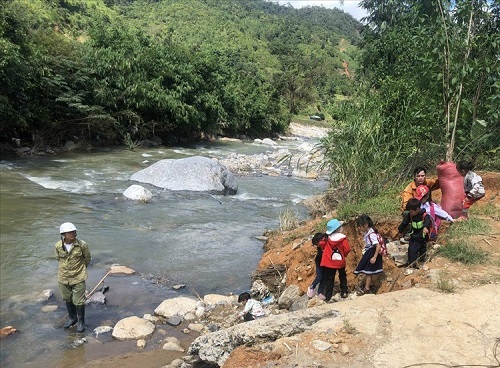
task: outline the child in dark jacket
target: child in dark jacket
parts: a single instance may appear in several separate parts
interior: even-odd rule
[[[340,286],[342,299],[348,297],[348,291],[346,271],[346,257],[350,251],[350,246],[346,236],[341,233],[342,229],[342,222],[336,219],[328,221],[326,231],[327,237],[320,241],[319,246],[323,248],[323,253],[321,261],[321,267],[323,274],[322,280],[319,286],[319,291],[318,298],[329,301],[333,295],[334,281],[337,270],[339,271]]]
[[[429,232],[431,225],[431,219],[426,213],[425,209],[421,208],[421,204],[419,200],[415,198],[411,198],[406,205],[407,214],[406,212],[401,223],[398,228],[398,237],[401,237],[405,232],[406,228],[410,225],[410,236],[408,252],[408,263],[409,267],[416,265],[417,261],[424,258],[426,253],[426,245],[429,238]]]
[[[315,257],[315,270],[316,274],[315,278],[312,283],[309,287],[307,291],[307,297],[312,298],[316,293],[315,288],[319,285],[322,279],[322,272],[321,265],[320,267],[323,251],[323,250],[319,245],[320,241],[326,237],[326,234],[322,233],[316,233],[312,239],[312,245],[317,247],[317,253]]]

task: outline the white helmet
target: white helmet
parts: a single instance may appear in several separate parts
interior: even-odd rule
[[[63,223],[60,227],[60,234],[66,233],[69,232],[76,231],[77,229],[73,223],[67,222],[65,223]]]

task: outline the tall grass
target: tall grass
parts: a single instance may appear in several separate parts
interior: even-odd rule
[[[456,286],[446,273],[442,272],[439,272],[438,276],[435,282],[436,283],[436,287],[441,291],[445,293],[452,293],[456,290]]]
[[[482,250],[474,244],[472,240],[474,236],[487,235],[490,233],[490,227],[483,219],[471,218],[466,221],[456,222],[451,226],[443,238],[447,242],[446,246],[439,248],[438,253],[439,254],[453,261],[460,262],[466,264],[481,264],[487,261],[489,257],[488,252]]]
[[[456,262],[460,262],[466,264],[480,264],[485,263],[488,259],[488,253],[482,250],[476,246],[468,242],[452,242],[443,247],[439,248],[438,253],[443,256],[451,260]]]
[[[299,224],[298,216],[296,212],[288,206],[282,213],[281,211],[279,215],[280,225],[280,230],[283,231],[289,231],[295,229]]]
[[[331,174],[331,185],[343,195],[348,202],[355,198],[358,201],[369,198],[378,193],[388,185],[394,185],[402,181],[401,169],[407,157],[411,156],[416,149],[409,143],[411,138],[405,136],[397,125],[387,124],[377,111],[369,111],[365,106],[355,106],[351,105],[345,115],[346,119],[342,126],[338,126],[330,132],[328,136],[320,142],[325,152],[325,164],[329,167]],[[367,112],[365,115],[358,109]]]
[[[500,206],[496,205],[494,201],[496,196],[492,196],[490,200],[489,201],[485,203],[481,203],[480,205],[473,206],[470,211],[470,214],[474,215],[478,215],[487,216],[497,219],[499,219],[500,217]]]
[[[377,217],[396,216],[399,214],[400,201],[399,196],[401,189],[393,187],[385,190],[380,193],[363,201],[355,201],[341,203],[337,209],[338,217],[344,219],[352,218],[364,213]]]
[[[444,237],[447,240],[452,242],[461,241],[467,242],[471,236],[478,235],[488,235],[490,231],[490,227],[487,222],[481,219],[475,218],[471,218],[466,221],[460,221],[456,222],[451,226],[447,232]]]

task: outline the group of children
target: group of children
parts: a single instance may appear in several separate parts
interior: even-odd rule
[[[426,185],[415,180],[417,184],[414,197],[407,201],[402,221],[398,227],[398,237],[402,237],[405,233],[409,237],[408,256],[408,267],[417,267],[418,263],[425,260],[427,241],[436,239],[441,220],[453,222],[455,221],[440,205],[432,201],[430,188]],[[316,270],[316,277],[306,292],[310,299],[314,296],[327,301],[332,297],[335,275],[338,269],[340,282],[341,297],[345,298],[348,294],[345,264],[345,258],[350,250],[349,242],[342,232],[342,223],[336,219],[327,222],[326,234],[316,233],[311,242],[317,247],[317,254],[315,258]],[[357,292],[359,296],[371,292],[371,288],[373,276],[383,272],[382,242],[383,238],[379,236],[372,220],[368,215],[364,214],[357,218],[356,225],[363,231],[364,247],[362,257],[354,271],[355,275],[364,274],[365,278],[364,287]],[[472,171],[473,167],[472,163],[463,161],[457,164],[457,170],[464,179],[464,187],[465,197],[463,201],[463,214],[460,219],[467,218],[468,210],[472,204],[484,197],[485,193],[481,177]],[[416,176],[422,170],[417,170]],[[422,173],[425,181],[425,172]],[[406,232],[409,227],[409,233]]]
[[[451,216],[438,204],[433,202],[431,198],[431,189],[426,185],[422,184],[416,187],[414,198],[409,199],[405,207],[406,212],[403,212],[403,220],[398,228],[398,237],[402,236],[410,225],[408,256],[408,263],[410,267],[415,266],[425,258],[427,241],[436,239],[441,220],[453,222],[457,221]],[[468,218],[468,212],[471,205],[485,196],[485,192],[481,177],[472,171],[473,165],[471,162],[461,161],[456,166],[458,172],[464,179],[463,183],[465,196],[462,202],[462,215],[456,220],[463,220]]]
[[[334,294],[334,284],[335,276],[338,270],[340,285],[340,298],[347,298],[348,294],[346,267],[346,258],[351,250],[349,242],[343,232],[343,222],[333,218],[327,223],[325,233],[316,233],[312,239],[312,244],[317,247],[317,253],[315,257],[316,275],[306,294],[310,299],[316,295],[321,300],[329,301]],[[407,200],[402,221],[398,227],[398,237],[402,237],[409,227],[408,267],[416,266],[418,262],[424,259],[426,254],[427,242],[436,238],[441,219],[454,222],[456,220],[431,199],[431,190],[423,181],[419,184],[415,178],[416,187],[414,197]],[[371,293],[373,276],[383,272],[382,238],[378,233],[371,218],[364,213],[356,219],[356,225],[363,233],[364,247],[362,256],[354,272],[355,275],[365,274],[364,286],[357,291],[358,296]],[[485,193],[481,177],[472,171],[473,167],[471,163],[462,161],[457,164],[457,170],[464,179],[464,191],[466,196],[463,201],[463,217],[466,218],[468,210],[472,204],[484,197]],[[242,293],[237,300],[244,305],[244,309],[239,315],[247,321],[259,318],[265,315],[259,302],[251,298],[249,293]],[[418,170],[415,176],[422,171]],[[423,176],[425,181],[425,170]]]
[[[334,282],[335,276],[338,270],[340,283],[340,294],[341,298],[347,298],[348,294],[348,290],[346,270],[346,258],[350,251],[350,246],[346,236],[342,233],[343,229],[342,227],[343,223],[336,219],[332,219],[327,224],[325,234],[321,233],[315,234],[312,240],[313,245],[317,246],[317,254],[315,258],[316,270],[316,276],[312,283],[307,290],[307,294],[310,299],[316,295],[321,300],[329,301],[332,297],[334,293]],[[359,229],[363,231],[364,243],[363,255],[354,273],[366,275],[364,288],[359,290],[357,294],[362,295],[371,292],[372,276],[383,272],[382,248],[383,244],[381,244],[372,220],[368,215],[362,215],[355,221]]]

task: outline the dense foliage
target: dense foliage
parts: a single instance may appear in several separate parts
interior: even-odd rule
[[[442,158],[449,161],[464,159],[475,161],[479,168],[500,168],[500,113],[498,109],[500,97],[500,2],[484,0],[365,0],[360,3],[369,11],[363,34],[363,57],[361,61],[362,72],[359,76],[362,86],[358,98],[346,103],[339,113],[343,128],[334,130],[324,142],[329,164],[333,170],[332,185],[345,187],[348,194],[357,198],[370,197],[389,184],[406,177],[416,164],[424,164],[431,170]]]
[[[268,135],[286,130],[291,116],[312,107],[313,112],[331,103],[336,93],[352,93],[351,81],[342,74],[344,60],[355,66],[355,44],[359,42],[359,23],[341,11],[316,7],[297,10],[261,0],[87,0],[7,0],[0,3],[0,140],[6,141],[19,137],[26,145],[62,144],[69,139],[82,141],[121,142],[132,146],[139,140],[160,136],[167,142],[178,138],[197,139],[204,136],[243,134],[249,136]]]

